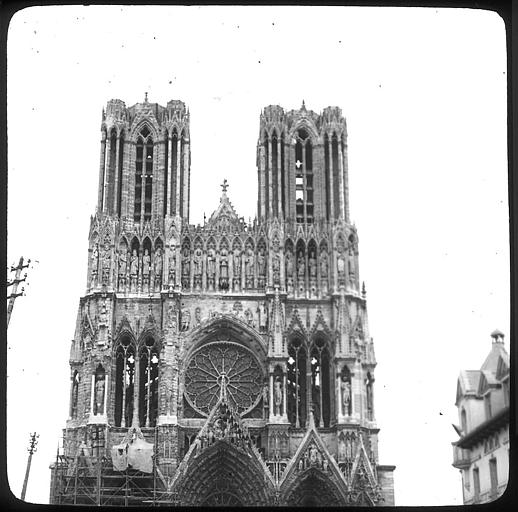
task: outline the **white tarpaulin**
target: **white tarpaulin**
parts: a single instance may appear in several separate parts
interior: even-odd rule
[[[154,445],[145,441],[144,439],[136,438],[128,447],[127,462],[135,469],[139,470],[146,473],[152,473],[153,469],[153,460],[152,458]]]
[[[119,471],[125,471],[128,465],[128,444],[125,443],[121,444],[112,446],[111,452],[112,456],[113,468]]]

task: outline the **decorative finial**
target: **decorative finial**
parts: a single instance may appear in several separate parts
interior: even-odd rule
[[[302,101],[302,105],[301,110],[306,110],[304,98]]]
[[[148,101],[148,92],[145,92],[145,98],[144,102],[147,103]]]
[[[227,189],[228,187],[228,183],[226,179],[226,177],[221,185],[220,185],[224,194],[226,194]]]
[[[365,298],[366,296],[366,290],[365,283],[363,280],[362,285],[362,297]]]
[[[491,333],[491,337],[493,338],[493,343],[503,343],[504,339],[504,334],[500,331],[497,329]]]

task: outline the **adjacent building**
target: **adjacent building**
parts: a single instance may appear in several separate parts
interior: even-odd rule
[[[346,123],[339,107],[328,107],[319,114],[305,108],[287,111],[279,106],[267,106],[260,115],[257,148],[257,217],[249,224],[234,211],[225,179],[216,210],[203,225],[190,224],[190,114],[183,101],[169,101],[165,107],[146,100],[128,108],[122,100],[110,100],[103,115],[97,210],[90,223],[86,291],[80,301],[70,355],[70,408],[61,448],[52,467],[51,503],[113,505],[394,505],[393,466],[380,464],[374,398],[376,360],[368,323],[366,293],[359,276],[359,241],[356,227],[350,222]]]
[[[506,490],[509,474],[509,415],[510,397],[509,356],[504,347],[504,335],[496,329],[492,334],[492,347],[480,370],[462,370],[457,383],[456,405],[458,409],[460,426],[453,425],[460,438],[453,443],[454,457],[453,466],[460,470],[462,477],[463,500],[465,504],[485,503],[496,499]]]

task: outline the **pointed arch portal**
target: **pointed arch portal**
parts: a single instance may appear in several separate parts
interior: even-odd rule
[[[285,504],[289,506],[319,507],[334,506],[344,506],[346,503],[345,498],[331,478],[316,468],[309,468],[295,481],[293,486],[285,491]]]
[[[187,506],[224,506],[228,505],[241,506],[265,506],[273,503],[274,490],[272,482],[267,479],[259,460],[248,451],[237,447],[233,444],[225,441],[218,441],[204,450],[202,454],[190,460],[188,469],[176,488],[180,502]]]

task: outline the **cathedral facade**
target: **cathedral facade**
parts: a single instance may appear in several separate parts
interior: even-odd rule
[[[374,407],[375,355],[368,325],[365,287],[359,283],[358,232],[350,222],[346,123],[339,107],[327,107],[320,115],[304,107],[289,111],[270,105],[261,112],[257,150],[258,201],[255,221],[247,223],[234,211],[225,179],[218,208],[202,226],[189,224],[191,139],[189,111],[183,101],[169,101],[165,107],[146,100],[129,108],[120,100],[110,100],[103,115],[97,211],[91,219],[86,292],[80,301],[70,359],[70,408],[61,448],[51,469],[51,503],[118,505],[393,505],[393,466],[379,465],[378,434]]]

